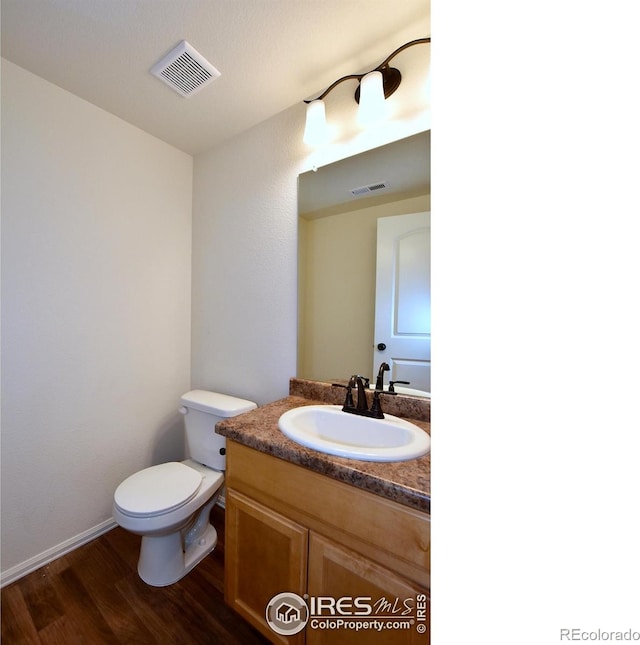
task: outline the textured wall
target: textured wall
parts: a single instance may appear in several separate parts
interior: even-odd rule
[[[428,109],[413,111],[405,118],[396,117],[387,124],[362,132],[352,122],[356,106],[351,93],[331,101],[332,119],[339,122],[344,114],[342,138],[322,149],[310,149],[302,143],[305,115],[304,104],[296,105],[213,150],[196,157],[194,164],[192,358],[192,383],[194,387],[208,388],[247,398],[262,404],[287,395],[289,378],[296,375],[298,238],[297,195],[298,175],[315,165],[322,165],[428,129]],[[413,96],[409,95],[394,98],[410,102]],[[426,75],[425,61],[421,61],[422,69]]]
[[[189,386],[190,285],[192,158],[134,127],[4,60],[2,77],[2,572],[109,519],[114,489],[123,478],[141,467],[182,456],[182,429],[177,399]]]
[[[289,378],[295,375],[296,364],[297,177],[304,154],[301,143],[304,111],[293,109],[286,111],[212,151],[196,157],[194,166],[192,380],[193,385],[247,398],[262,404],[287,395]]]

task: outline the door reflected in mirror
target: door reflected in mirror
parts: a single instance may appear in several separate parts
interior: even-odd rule
[[[298,377],[328,382],[348,379],[354,373],[368,376],[374,384],[379,364],[384,361],[391,365],[384,381],[409,381],[395,387],[397,392],[415,395],[430,391],[430,132],[425,132],[300,175],[299,181],[299,210]],[[376,329],[376,292],[382,289],[375,284],[378,265],[378,219],[386,219],[385,228],[400,215],[412,215],[414,224],[396,237],[387,253],[384,289],[392,296],[388,308],[377,315],[387,328],[385,338]]]

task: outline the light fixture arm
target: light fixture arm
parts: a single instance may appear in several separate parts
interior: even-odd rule
[[[388,65],[389,62],[398,54],[404,50],[412,46],[419,44],[426,44],[431,42],[431,37],[426,37],[428,38],[423,38],[414,40],[404,44],[387,57],[376,70],[378,71],[382,68]]]
[[[325,98],[335,87],[346,80],[355,79],[359,81],[363,78],[364,74],[359,74],[357,75],[348,75],[341,78],[332,83],[320,96],[315,99],[308,100],[304,100],[304,103],[310,103],[314,100],[321,100]]]
[[[398,54],[402,51],[412,46],[419,44],[431,43],[431,38],[427,37],[414,40],[404,44],[393,52],[377,67],[370,71],[377,71],[382,72],[384,77],[390,70],[396,69],[389,67],[389,62]],[[322,100],[338,85],[347,80],[354,79],[361,81],[364,76],[369,72],[362,74],[353,74],[342,77],[331,84],[320,96],[315,99],[308,100],[304,100],[304,103],[308,104],[315,100]],[[398,70],[394,70],[397,72],[397,84],[387,93],[387,85],[385,82],[385,99],[389,96],[396,90],[400,83],[400,74]],[[359,87],[355,97],[359,103]]]

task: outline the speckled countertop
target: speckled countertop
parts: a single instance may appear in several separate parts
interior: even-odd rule
[[[224,420],[216,425],[216,432],[239,443],[389,499],[424,512],[430,513],[430,453],[423,457],[407,461],[386,463],[355,460],[332,456],[304,447],[289,439],[278,429],[278,419],[287,410],[305,405],[324,404],[343,404],[344,390],[332,387],[328,384],[291,378],[289,396],[241,415]],[[392,398],[387,396],[383,404],[385,412],[406,418],[430,434],[430,400],[398,396]]]

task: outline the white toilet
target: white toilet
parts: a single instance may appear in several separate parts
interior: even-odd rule
[[[130,476],[119,485],[114,494],[113,515],[115,521],[123,528],[142,537],[138,573],[147,584],[159,587],[173,584],[183,577],[216,547],[217,532],[210,523],[209,515],[221,491],[226,463],[224,437],[215,433],[215,424],[222,419],[235,416],[256,408],[256,404],[247,400],[202,390],[192,390],[180,398],[183,406],[179,411],[185,415],[186,442],[189,459],[182,462],[169,462],[147,468]]]

